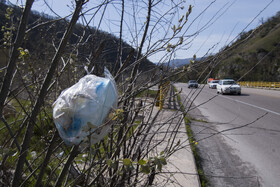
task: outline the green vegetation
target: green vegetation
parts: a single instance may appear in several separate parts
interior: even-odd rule
[[[204,173],[202,165],[202,160],[199,154],[199,151],[197,147],[197,143],[198,143],[194,137],[193,131],[191,129],[191,125],[190,127],[191,121],[190,122],[189,117],[184,117],[185,122],[186,126],[186,130],[188,135],[191,148],[191,149],[193,153],[199,176],[201,185],[203,187],[207,187],[208,185],[208,181]]]
[[[94,60],[100,62],[99,66],[94,69],[94,73],[98,75],[102,75],[104,66],[106,67],[113,73],[118,70],[120,64],[115,64],[120,59],[117,59],[118,53],[118,44],[120,44],[119,38],[109,33],[90,27],[84,30],[82,24],[76,24],[73,32],[75,33],[70,36],[69,45],[66,49],[66,51],[76,63],[76,67],[81,67],[76,71],[83,72],[83,66],[86,65],[80,62],[86,61],[85,56],[89,55],[93,52],[97,52],[99,48],[107,53]],[[63,35],[64,30],[67,26],[68,23],[64,20],[56,20],[57,18],[53,17],[34,11],[29,16],[28,24],[49,22],[49,24],[43,24],[39,27],[36,27],[28,31],[26,38],[22,46],[23,50],[28,50],[30,55],[30,63],[32,63],[32,68],[37,69],[36,73],[39,75],[49,68],[51,57],[55,54],[54,43],[57,47]],[[2,30],[0,32],[0,41],[5,40],[10,41],[13,37],[11,30],[15,33],[19,23],[19,19],[22,12],[21,8],[17,6],[9,6],[2,2],[0,2],[0,25]],[[122,61],[125,62],[129,57],[130,60],[127,65],[127,66],[134,62],[137,51],[125,42],[122,41],[121,44],[123,48],[122,55]],[[80,36],[84,35],[84,40],[93,34],[91,33],[95,33],[88,42],[78,47],[80,53],[76,56],[72,51],[79,38],[76,36]],[[149,70],[156,66],[146,58],[143,58],[142,62],[138,68],[142,71]],[[1,45],[0,48],[0,59],[3,59],[3,53]],[[30,69],[26,64],[21,67],[27,71]],[[4,65],[2,60],[0,60],[1,67],[5,66]],[[69,67],[69,71],[72,72],[74,67]],[[132,51],[134,54],[130,58],[129,55]],[[7,10],[13,10],[9,11],[9,15],[7,18]],[[70,56],[64,56],[64,58],[68,58]],[[9,25],[12,21],[13,25]],[[66,76],[62,78],[66,80]],[[8,37],[6,33],[10,34]],[[71,83],[67,85],[73,84]]]
[[[12,168],[17,161],[19,154],[19,149],[14,145],[22,141],[24,137],[25,131],[22,126],[22,123],[26,116],[26,112],[30,112],[32,104],[29,100],[19,99],[21,100],[10,99],[9,105],[15,109],[12,114],[6,117],[6,122],[10,129],[10,132],[2,120],[0,122],[0,133],[1,151],[0,156],[1,164],[7,168]],[[32,148],[27,154],[26,160],[32,161],[32,166],[35,168],[40,166],[44,158],[38,155],[44,155],[44,151],[48,145],[48,141],[54,132],[52,132],[53,128],[52,109],[47,107],[41,111],[37,118],[37,124],[34,129],[34,135],[31,139],[30,145]],[[53,168],[57,168],[58,162],[56,159],[51,161],[47,171],[48,174]],[[34,176],[25,184],[28,186],[34,186],[35,182]],[[25,173],[28,177],[31,173],[26,166],[24,168],[26,172]],[[13,132],[16,132],[13,135],[17,137],[15,141],[12,135]],[[10,149],[6,148],[5,149],[6,145],[11,145]],[[59,170],[56,170],[56,173],[59,174]],[[1,149],[3,145],[3,150]]]
[[[191,64],[181,68],[177,71],[179,71],[185,68],[188,70],[188,73],[181,73],[172,79],[175,81],[186,82],[192,79],[198,79],[199,82],[205,83],[204,78],[209,76],[219,79],[230,77],[236,80],[245,81],[256,81],[279,82],[280,80],[280,11],[276,15],[270,18],[258,27],[247,32],[240,33],[239,38],[220,50],[217,54],[202,58],[193,65]]]
[[[141,47],[135,46],[136,50],[118,37],[85,24],[77,24],[78,17],[83,15],[81,9],[87,1],[80,0],[73,2],[73,6],[77,11],[66,19],[55,18],[36,12],[29,13],[31,1],[24,7],[14,6],[5,1],[0,1],[0,44],[1,112],[5,115],[0,121],[0,140],[1,144],[0,161],[1,185],[26,186],[61,186],[64,182],[65,186],[106,186],[124,186],[133,180],[137,185],[137,180],[145,178],[151,185],[154,179],[150,176],[161,170],[166,163],[165,155],[150,154],[140,142],[140,136],[148,131],[147,124],[143,124],[143,117],[138,114],[144,110],[141,105],[135,109],[135,101],[130,98],[140,92],[136,89],[143,90],[138,96],[156,97],[157,91],[147,90],[141,83],[151,81],[151,73],[156,78],[157,67],[141,54]],[[90,140],[91,136],[87,136],[81,144],[71,146],[65,144],[59,136],[52,117],[52,105],[54,101],[63,90],[71,86],[86,74],[85,65],[91,70],[94,66],[93,74],[103,76],[104,67],[107,67],[119,84],[120,96],[125,99],[108,119],[104,121],[108,127],[110,131],[103,139],[93,145]],[[142,72],[137,74],[140,78],[136,80],[136,74],[132,75],[132,70]]]
[[[201,119],[191,118],[192,121],[203,122],[204,123],[208,123],[208,121]]]
[[[164,2],[149,1],[148,5],[142,2],[132,4],[128,6],[126,4],[110,2],[84,8],[88,1],[84,0],[73,1],[70,8],[73,13],[66,18],[56,18],[36,12],[29,13],[33,1],[28,0],[26,6],[22,7],[8,5],[9,1],[0,1],[0,22],[1,26],[0,39],[0,75],[2,80],[0,103],[1,112],[10,104],[15,113],[0,120],[0,139],[1,143],[0,160],[1,183],[5,186],[68,186],[136,186],[140,184],[144,186],[152,185],[156,174],[161,174],[162,167],[167,164],[166,160],[177,146],[173,143],[164,148],[160,148],[163,152],[153,151],[159,145],[154,132],[163,133],[152,129],[157,126],[159,112],[155,116],[153,108],[156,104],[157,99],[149,99],[148,104],[135,96],[157,98],[158,91],[147,90],[147,84],[157,84],[172,77],[174,81],[194,79],[201,77],[208,64],[198,62],[195,54],[191,64],[178,71],[165,68],[158,68],[146,58],[156,53],[166,51],[166,59],[171,59],[180,45],[189,40],[186,34],[188,18],[192,10],[192,5],[187,9],[182,5],[183,1],[172,2],[172,7],[166,12],[160,12],[153,14]],[[70,146],[60,138],[52,118],[52,105],[54,101],[63,90],[71,86],[87,73],[83,67],[93,70],[92,74],[103,77],[103,71],[105,66],[110,70],[118,85],[119,93],[118,108],[113,108],[113,115],[108,117],[103,123],[108,129],[107,136],[93,145],[90,134],[78,145]],[[227,46],[240,52],[236,55],[225,52],[220,56],[225,58],[219,59],[219,69],[215,72],[218,78],[227,72],[226,77],[237,77],[253,65],[263,55],[279,55],[268,50],[273,50],[279,46],[264,44],[263,40],[273,41],[279,32],[273,22],[269,29],[263,30],[260,35],[252,38],[251,48],[245,47],[249,52],[244,56],[245,50],[236,49],[238,46]],[[191,129],[190,117],[185,115],[186,127],[191,148],[194,154],[197,167],[202,186],[207,186],[207,182],[202,169],[197,142]],[[91,22],[87,22],[82,16],[90,14],[94,20],[95,24],[106,25],[108,20],[112,24],[120,26],[118,32],[113,31],[118,37],[90,26]],[[121,14],[133,6],[133,10],[137,11],[141,9],[141,18],[136,14],[127,14],[114,19],[106,17],[110,5]],[[277,63],[268,66],[267,78],[274,76],[278,65],[277,58],[270,58]],[[75,113],[68,113],[64,107],[63,113],[70,116],[69,121],[63,122],[78,128],[83,128],[74,122]],[[131,37],[133,47],[123,41],[128,32]],[[159,30],[166,33],[158,37],[154,40],[154,35]],[[256,79],[263,74],[263,68],[256,74]],[[240,40],[249,37],[248,33],[243,33]],[[178,132],[172,131],[171,138],[175,139]],[[228,60],[234,61],[227,67],[224,63]],[[82,20],[82,24],[77,24],[77,20]],[[167,22],[174,23],[172,28]],[[9,69],[5,69],[9,60]],[[132,20],[132,25],[125,20]],[[250,53],[258,53],[256,57]],[[89,98],[83,94],[81,98]],[[181,110],[185,111],[181,103]],[[183,16],[178,14],[184,11]],[[100,133],[99,128],[95,133]],[[79,139],[78,134],[73,134]],[[169,136],[171,132],[165,132]],[[144,11],[148,12],[143,16]],[[181,10],[177,12],[179,6]]]
[[[186,129],[189,140],[190,146],[194,156],[196,166],[200,181],[202,187],[206,187],[209,185],[206,177],[204,174],[203,168],[202,165],[202,160],[199,154],[199,151],[197,147],[198,142],[196,140],[194,136],[194,134],[191,128],[191,119],[192,119],[189,115],[188,117],[185,113],[184,122],[185,120]],[[177,98],[178,102],[180,107],[182,111],[185,111],[185,109],[182,103],[181,104],[181,99],[179,94],[178,93]],[[174,87],[173,87],[176,93],[177,91],[178,90]]]
[[[279,43],[276,41],[280,41],[280,27],[278,27],[271,31],[266,35],[263,37],[259,36],[255,36],[257,37],[251,39],[250,43],[248,42],[251,45],[248,45],[248,48],[246,48],[245,47],[244,52],[251,52],[258,53],[258,50],[261,49],[265,50],[266,51],[270,51],[274,50],[275,46]]]
[[[156,90],[145,90],[143,91],[136,96],[139,97],[147,97],[156,98],[158,95],[158,91]]]
[[[241,33],[239,38],[233,43],[229,46],[226,47],[214,56],[208,58],[210,63],[212,58],[216,58],[215,62],[217,65],[213,67],[213,71],[210,77],[221,78],[228,77],[232,77],[238,81],[242,76],[241,80],[252,81],[280,81],[280,26],[279,28],[280,20],[280,11],[275,16],[270,18],[256,29],[247,32]]]

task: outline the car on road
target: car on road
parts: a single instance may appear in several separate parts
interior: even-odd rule
[[[239,85],[232,79],[222,79],[224,80],[219,80],[219,82],[217,86],[217,93],[220,94],[236,94],[241,95],[241,89],[240,85]]]
[[[198,84],[196,80],[189,80],[188,84],[188,88],[198,88]]]
[[[209,84],[209,88],[216,89],[217,84],[218,86],[219,80],[212,80]]]

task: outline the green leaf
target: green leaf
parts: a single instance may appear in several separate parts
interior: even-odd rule
[[[140,171],[145,174],[149,174],[150,172],[150,166],[146,165],[144,165],[140,167]]]
[[[166,165],[167,165],[167,163],[165,157],[160,157],[161,164]]]
[[[142,159],[138,161],[139,165],[144,165],[148,162],[146,161]]]
[[[124,160],[123,158],[123,165],[127,166],[131,165],[132,162],[131,161],[129,158],[125,158]]]
[[[111,166],[112,164],[112,160],[108,159],[107,158],[106,162],[108,166]]]
[[[156,156],[154,159],[154,163],[157,165],[161,164],[160,158],[159,160]]]

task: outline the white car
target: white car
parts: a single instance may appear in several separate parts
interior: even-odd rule
[[[216,89],[217,84],[218,86],[219,80],[212,80],[209,84],[209,88]]]
[[[217,86],[217,91],[218,95],[219,93],[224,94],[236,94],[240,95],[241,93],[241,88],[234,80],[230,79],[223,79],[225,80],[220,80],[218,85]]]

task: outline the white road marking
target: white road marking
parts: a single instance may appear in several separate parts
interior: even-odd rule
[[[233,99],[225,96],[219,95],[219,97],[222,97],[233,101],[241,103],[246,105],[260,109],[270,113],[276,114],[276,115],[280,116],[280,113],[274,111],[261,107],[248,103],[238,100]],[[216,94],[207,91],[207,92],[213,94],[214,95]]]
[[[225,96],[219,95],[217,96],[221,97],[237,102],[244,104],[248,106],[249,106],[260,109],[261,110],[274,114],[278,115],[279,117],[280,115],[280,113],[274,111],[261,107],[248,103],[241,101],[230,98]],[[209,94],[215,95],[217,94],[210,92],[206,90],[201,90],[204,92],[211,93]],[[183,88],[183,86],[180,87]]]
[[[248,103],[242,101],[231,99],[233,98],[227,98],[229,97],[221,96],[230,100],[232,100],[246,105],[260,109],[265,111],[268,112],[275,114],[280,116],[280,113],[274,111],[261,107]]]

